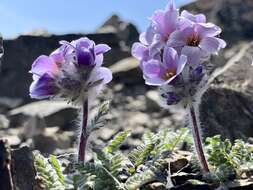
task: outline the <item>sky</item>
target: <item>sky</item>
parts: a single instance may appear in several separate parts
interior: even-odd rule
[[[132,22],[138,27],[139,31],[144,31],[149,22],[147,18],[151,16],[154,10],[164,8],[168,1],[169,0],[22,0],[0,0],[0,21],[1,27],[0,31],[4,38],[13,38],[17,36],[34,30],[35,29],[45,29],[50,33],[58,34],[71,33],[88,33],[94,31],[108,18],[115,13],[119,15],[124,20]],[[175,0],[176,4],[178,7],[191,1],[192,0]]]

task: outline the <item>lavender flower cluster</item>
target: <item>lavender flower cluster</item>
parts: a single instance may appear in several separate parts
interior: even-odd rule
[[[217,54],[220,49],[225,48],[226,44],[225,41],[217,37],[221,33],[221,29],[212,23],[207,23],[205,15],[201,14],[194,15],[185,10],[179,14],[179,10],[175,6],[174,1],[171,0],[165,10],[157,10],[150,19],[151,23],[147,30],[140,35],[140,42],[135,43],[132,48],[132,55],[140,60],[140,67],[143,72],[143,76],[147,85],[160,86],[161,92],[161,96],[167,105],[173,105],[185,100],[196,93],[197,86],[206,74],[205,62],[209,59],[210,55]]]
[[[110,50],[109,46],[105,44],[101,44],[95,45],[94,41],[90,40],[87,38],[81,38],[72,42],[62,41],[59,43],[62,45],[48,56],[44,55],[39,56],[34,62],[30,71],[33,75],[33,82],[30,87],[30,96],[33,98],[40,99],[56,97],[65,98],[76,103],[83,103],[86,99],[94,97],[99,93],[104,84],[106,84],[112,80],[112,74],[109,69],[101,66],[103,62],[103,54]]]

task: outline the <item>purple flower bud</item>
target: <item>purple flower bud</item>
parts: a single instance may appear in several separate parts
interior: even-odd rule
[[[95,64],[95,59],[94,50],[82,47],[80,44],[77,44],[76,51],[77,60],[77,64],[80,66],[94,66]]]
[[[202,65],[198,65],[197,68],[193,69],[191,72],[190,77],[190,81],[195,82],[200,82],[203,77],[205,73],[204,70],[204,66]]]
[[[164,100],[165,99],[166,104],[169,105],[174,105],[178,104],[181,100],[182,98],[175,93],[173,92],[166,92],[168,93],[161,94],[161,96]]]

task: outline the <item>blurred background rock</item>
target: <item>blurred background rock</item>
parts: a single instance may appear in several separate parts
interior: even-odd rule
[[[183,109],[179,107],[172,107],[167,110],[160,107],[159,98],[156,88],[152,88],[145,85],[138,67],[138,61],[131,57],[131,45],[138,40],[139,33],[134,24],[124,21],[118,15],[113,15],[92,34],[75,34],[57,35],[51,34],[43,29],[35,30],[20,36],[14,39],[4,40],[4,55],[0,75],[0,137],[7,138],[13,148],[25,145],[29,145],[32,149],[37,149],[44,153],[58,153],[73,152],[78,128],[78,110],[74,107],[63,102],[47,101],[35,101],[30,98],[28,92],[29,86],[32,80],[31,76],[28,72],[34,59],[42,54],[48,54],[58,47],[58,40],[64,40],[70,41],[86,35],[97,43],[107,43],[113,48],[105,57],[105,65],[110,67],[114,75],[114,80],[103,93],[103,97],[96,101],[94,105],[98,105],[103,99],[111,99],[111,109],[106,118],[108,122],[104,128],[96,132],[89,140],[98,145],[108,141],[120,130],[132,129],[132,136],[123,148],[127,149],[140,143],[139,137],[147,130],[155,131],[167,127],[176,129],[185,125],[186,116]],[[253,135],[253,67],[251,66],[253,53],[253,5],[253,0],[200,0],[181,7],[195,13],[200,12],[206,14],[209,20],[222,27],[223,31],[222,36],[228,43],[228,47],[218,56],[213,58],[212,61],[218,71],[213,69],[210,89],[204,94],[201,106],[201,118],[204,137],[218,134],[233,140],[237,138],[250,139]]]

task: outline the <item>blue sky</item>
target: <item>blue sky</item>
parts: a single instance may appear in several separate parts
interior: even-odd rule
[[[168,0],[22,0],[0,0],[0,19],[1,27],[0,31],[4,38],[11,38],[16,36],[19,34],[28,32],[40,28],[46,29],[51,33],[61,34],[73,32],[73,33],[80,32],[84,33],[93,31],[97,28],[111,15],[115,13],[122,17],[125,20],[130,21],[137,25],[139,30],[143,31],[148,24],[147,18],[152,15],[153,11],[157,9],[162,8],[167,4]],[[179,6],[190,1],[191,0],[175,0],[178,7]]]

